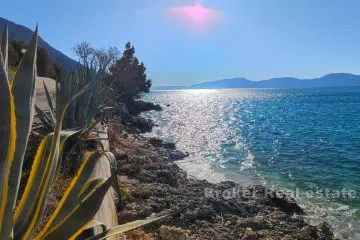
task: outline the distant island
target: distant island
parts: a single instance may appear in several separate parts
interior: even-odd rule
[[[347,73],[331,73],[319,78],[309,79],[300,79],[289,77],[275,78],[264,80],[256,81],[252,81],[245,78],[235,78],[199,83],[188,86],[156,86],[151,89],[154,90],[171,90],[194,89],[218,89],[241,88],[303,88],[326,87],[339,87],[356,86],[360,86],[360,75],[356,75]]]

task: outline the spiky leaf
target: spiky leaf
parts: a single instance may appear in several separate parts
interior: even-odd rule
[[[20,239],[22,237],[26,238],[31,237],[36,226],[41,218],[45,203],[46,198],[55,176],[58,165],[59,152],[62,152],[66,140],[71,136],[77,133],[77,131],[62,131],[60,134],[60,140],[57,148],[54,153],[53,146],[54,134],[47,135],[41,142],[37,151],[26,187],[15,214],[15,237]]]
[[[151,218],[143,220],[139,220],[131,222],[121,225],[114,227],[104,232],[93,237],[86,239],[89,240],[99,240],[106,239],[112,236],[113,236],[132,230],[140,227],[154,222],[162,219],[166,217],[167,216],[163,216],[159,217]]]
[[[37,28],[36,29],[29,47],[23,58],[17,71],[11,86],[11,90],[14,97],[16,120],[17,123],[16,128],[17,135],[16,142],[16,149],[13,163],[12,163],[9,181],[9,193],[5,212],[8,216],[13,213],[16,201],[22,170],[23,161],[28,140],[32,124],[34,111],[35,95],[36,67],[37,41],[38,41]],[[12,227],[12,218],[8,218],[4,220],[4,231],[8,234],[10,234]]]
[[[3,65],[3,61],[1,61],[0,66],[0,137],[0,204],[0,234],[7,237],[7,234],[3,232],[4,223],[9,217],[7,214],[5,206],[6,206],[8,202],[9,186],[9,177],[11,165],[13,161],[15,152],[16,130],[16,122],[14,100],[11,92],[9,83],[6,72],[6,66]],[[1,58],[3,58],[1,51],[0,52]]]
[[[55,115],[55,111],[51,96],[50,95],[50,94],[46,85],[44,81],[43,83],[45,92],[48,104],[50,109],[49,108],[51,118],[53,123],[54,123],[54,126],[56,121]]]
[[[44,126],[50,131],[54,131],[55,125],[55,124],[52,120],[52,119],[47,116],[47,114],[36,105],[35,106],[35,110],[39,119]]]
[[[3,31],[1,43],[0,49],[2,56],[1,60],[4,67],[6,75],[8,76],[7,70],[8,66],[8,22],[6,22],[4,31]]]
[[[59,203],[56,209],[51,217],[39,235],[40,236],[44,235],[48,230],[48,229],[53,227],[61,221],[68,213],[72,211],[75,206],[84,198],[81,196],[83,192],[86,192],[86,189],[89,189],[87,182],[88,182],[94,168],[97,162],[101,155],[100,151],[94,151],[86,156],[82,163],[77,173],[73,179],[70,184]],[[90,183],[91,186],[95,186],[94,185]]]
[[[109,179],[95,189],[89,194],[69,213],[56,225],[48,231],[45,235],[40,238],[35,239],[37,240],[48,239],[75,239],[82,231],[95,215],[99,208],[105,195],[111,186],[111,179]]]

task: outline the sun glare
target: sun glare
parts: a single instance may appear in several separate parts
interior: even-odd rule
[[[197,3],[193,5],[191,5],[174,7],[169,9],[169,11],[170,15],[175,17],[183,22],[188,26],[193,28],[194,27],[198,29],[206,30],[207,29],[214,23],[219,19],[220,15],[219,11],[210,8],[204,7],[201,3]]]

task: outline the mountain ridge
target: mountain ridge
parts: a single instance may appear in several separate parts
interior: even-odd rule
[[[216,89],[239,88],[301,88],[324,87],[337,87],[356,86],[360,86],[360,75],[358,75],[347,73],[330,73],[318,78],[306,79],[300,79],[292,77],[281,77],[262,80],[256,81],[252,81],[246,78],[232,78],[212,81],[206,82],[198,83],[188,86],[156,86],[151,89],[154,90],[170,90],[193,89]]]
[[[72,71],[77,69],[79,63],[64,54],[60,51],[53,47],[47,42],[39,36],[38,41],[38,46],[41,48],[45,48],[47,51],[50,59],[55,62],[64,66],[68,71]],[[27,27],[8,20],[4,18],[0,17],[0,33],[1,35],[7,21],[9,25],[9,40],[19,40],[25,42],[23,43],[27,43],[32,39],[33,31]]]

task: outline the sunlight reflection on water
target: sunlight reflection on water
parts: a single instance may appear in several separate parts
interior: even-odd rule
[[[164,106],[170,103],[170,107],[165,109],[166,114],[159,114],[157,120],[161,127],[154,129],[154,134],[161,136],[169,141],[176,142],[178,149],[189,153],[190,157],[178,163],[191,175],[195,175],[199,178],[203,178],[212,181],[217,181],[227,179],[223,173],[219,173],[216,169],[224,168],[224,164],[235,159],[227,159],[222,157],[223,153],[222,151],[224,144],[233,144],[247,152],[245,160],[240,155],[235,161],[239,164],[238,169],[239,171],[250,168],[253,166],[254,157],[243,141],[240,135],[232,139],[228,139],[230,129],[229,126],[232,122],[226,122],[223,118],[223,113],[233,107],[233,99],[243,99],[255,97],[263,97],[266,95],[256,94],[249,90],[243,91],[222,90],[219,95],[219,90],[199,89],[194,90],[187,90],[171,91],[171,99],[162,98],[162,95],[167,93],[159,91],[156,95]],[[238,181],[243,181],[250,182],[249,178],[240,175]],[[237,116],[230,116],[234,122]],[[171,106],[176,102],[176,107]]]
[[[201,90],[161,91],[150,93],[144,99],[166,106],[162,112],[150,112],[144,115],[152,118],[158,125],[151,134],[176,143],[177,149],[189,153],[189,157],[177,163],[191,175],[214,182],[229,179],[246,184],[257,182],[270,183],[284,189],[322,189],[326,188],[340,189],[344,186],[355,190],[360,194],[359,178],[360,164],[360,126],[357,122],[360,118],[360,88],[334,89],[279,90],[273,89]],[[359,219],[360,213],[360,199],[350,201],[341,199],[333,201],[326,199],[315,201],[307,199],[298,199],[309,214],[310,221],[317,223],[326,219],[335,228],[339,237],[346,239],[360,239]]]

